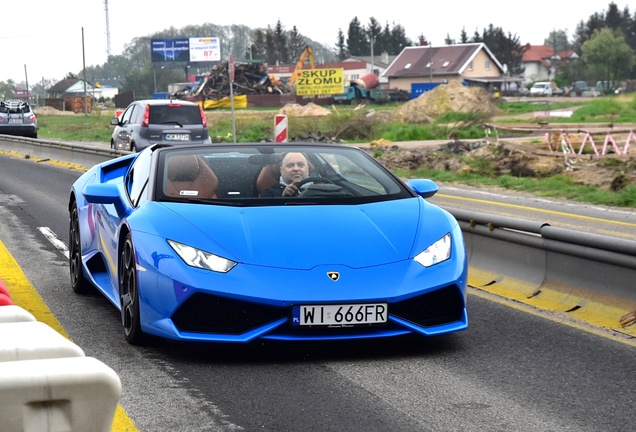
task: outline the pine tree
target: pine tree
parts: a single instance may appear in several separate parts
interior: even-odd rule
[[[343,32],[342,29],[339,29],[338,33],[336,46],[337,54],[338,59],[342,61],[348,57],[348,55],[345,43],[345,37]]]
[[[365,33],[357,17],[357,16],[350,22],[349,26],[346,43],[347,43],[347,48],[349,52],[352,56],[360,56],[365,55],[369,52],[368,41]]]

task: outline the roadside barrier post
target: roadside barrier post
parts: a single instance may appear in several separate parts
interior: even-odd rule
[[[287,131],[288,127],[288,120],[286,115],[275,115],[275,142],[280,143],[284,143],[288,142],[288,135]]]

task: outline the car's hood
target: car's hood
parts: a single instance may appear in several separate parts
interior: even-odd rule
[[[165,205],[213,239],[242,262],[248,264],[298,269],[309,269],[319,265],[340,264],[356,268],[378,265],[407,259],[412,249],[419,223],[420,211],[420,199],[415,198],[360,205],[320,205],[253,207],[233,207],[166,203]]]

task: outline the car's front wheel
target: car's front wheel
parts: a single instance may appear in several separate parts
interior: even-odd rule
[[[70,213],[69,236],[69,262],[71,285],[74,292],[81,294],[88,292],[91,288],[91,285],[84,275],[82,265],[81,240],[78,211],[76,202],[73,202]]]
[[[119,274],[120,296],[122,323],[126,340],[131,344],[136,345],[142,344],[146,341],[147,337],[141,330],[140,319],[139,296],[135,253],[131,234],[127,233],[119,260]]]
[[[135,143],[134,142],[131,144],[131,148],[130,151],[134,153],[137,153],[137,147]]]

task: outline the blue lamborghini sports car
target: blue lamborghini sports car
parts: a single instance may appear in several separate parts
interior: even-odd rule
[[[247,342],[256,339],[299,340],[353,339],[411,334],[438,335],[467,328],[466,300],[467,260],[462,234],[454,216],[424,200],[437,192],[437,186],[430,180],[409,180],[408,186],[364,151],[343,145],[291,144],[154,145],[138,153],[97,165],[80,177],[71,189],[69,205],[70,221],[69,237],[71,286],[78,294],[96,287],[120,310],[124,333],[129,343],[143,343],[149,334],[182,341]]]

